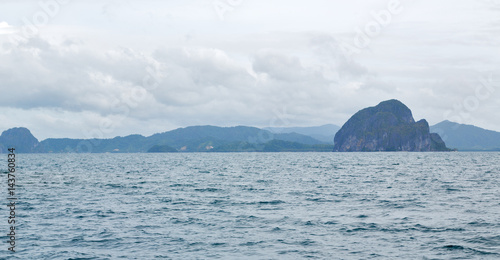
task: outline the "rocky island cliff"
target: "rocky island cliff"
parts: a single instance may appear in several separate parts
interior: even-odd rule
[[[340,152],[373,151],[449,151],[445,144],[439,135],[435,133],[430,133],[428,124],[425,119],[415,122],[410,109],[399,100],[392,100],[384,101],[374,107],[369,107],[361,110],[352,116],[342,127],[335,136],[334,141],[334,152]]]
[[[22,127],[13,128],[5,131],[0,135],[0,153],[7,153],[7,150],[12,147],[15,147],[17,153],[30,153],[34,152],[36,148],[39,144],[39,142],[31,133],[27,128]]]

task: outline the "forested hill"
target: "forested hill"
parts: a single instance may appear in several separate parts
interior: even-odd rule
[[[273,133],[269,131],[253,127],[242,126],[232,127],[202,126],[191,126],[153,135],[148,137],[140,135],[131,135],[123,137],[117,137],[110,139],[85,139],[51,138],[39,142],[27,128],[15,128],[5,131],[0,138],[0,150],[5,153],[7,147],[14,146],[18,152],[27,153],[63,153],[82,152],[101,153],[112,152],[119,153],[142,152],[233,152],[241,151],[258,152],[271,151],[275,152],[284,151],[327,151],[331,147],[324,142],[315,139],[309,136],[295,133]]]

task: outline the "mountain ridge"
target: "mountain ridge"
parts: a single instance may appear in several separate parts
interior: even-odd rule
[[[296,133],[310,136],[318,140],[329,143],[329,144],[333,144],[334,137],[336,133],[340,130],[340,126],[332,124],[328,124],[319,126],[299,127],[267,127],[262,129],[270,131],[274,133]]]
[[[151,135],[147,137],[137,134],[104,139],[81,139],[59,138],[49,138],[39,142],[26,128],[20,129],[15,128],[4,131],[3,136],[9,136],[13,133],[17,133],[20,141],[16,144],[18,152],[37,153],[69,153],[73,152],[88,153],[101,153],[162,152],[172,152],[176,151],[185,152],[211,152],[220,150],[225,152],[240,151],[243,146],[248,147],[242,151],[263,151],[265,145],[274,140],[284,141],[280,143],[272,143],[273,150],[302,150],[306,151],[325,150],[325,143],[309,136],[293,133],[274,134],[269,131],[254,127],[241,126],[229,127],[207,126],[189,126]],[[0,148],[6,146],[0,141]],[[30,141],[25,146],[26,140]],[[279,145],[284,145],[280,149]]]
[[[446,142],[450,148],[454,148],[460,151],[500,151],[500,132],[485,129],[477,126],[457,123],[445,120],[432,126],[431,127],[432,131],[439,133]]]
[[[180,151],[183,146],[171,149],[172,147],[168,145],[169,141],[161,138],[162,134],[191,127],[180,128],[147,136],[136,134],[105,139],[82,139],[60,138],[48,138],[40,142],[31,134],[30,130],[24,127],[16,127],[4,131],[0,137],[0,153],[5,153],[10,143],[5,140],[24,139],[24,143],[14,143],[19,147],[16,152],[27,153],[47,153],[51,151],[60,153],[75,152],[118,152],[122,153],[133,152],[147,152],[156,145],[152,152],[169,152]],[[290,143],[276,142],[269,143],[266,150],[297,151],[325,151],[325,145],[333,145],[333,143],[316,139],[312,140],[307,137],[314,138],[314,132],[326,126],[333,127],[337,125],[324,125],[309,127],[287,127],[274,129],[249,127],[252,134],[229,142],[218,138],[200,137],[189,142],[196,144],[195,150],[202,151],[223,152],[246,151],[264,151],[265,143],[275,140],[285,141]],[[500,132],[489,130],[472,125],[460,124],[446,120],[429,127],[430,131],[438,133],[450,148],[455,148],[459,151],[500,151]],[[297,130],[311,130],[308,135],[303,134],[296,135]],[[147,139],[153,136],[158,136],[156,140]],[[214,129],[225,127],[209,126]],[[193,138],[184,138],[185,142]],[[239,126],[244,130],[247,126]],[[214,145],[213,149],[206,148]],[[193,126],[194,128],[207,126]],[[16,136],[15,131],[20,131]],[[238,125],[232,128],[238,129]],[[303,146],[303,142],[309,143]]]

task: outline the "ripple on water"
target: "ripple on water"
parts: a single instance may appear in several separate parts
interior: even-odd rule
[[[22,237],[15,259],[268,259],[418,259],[424,256],[429,259],[500,259],[499,189],[500,153],[220,153],[181,154],[28,154],[21,156],[18,163],[22,166],[19,191],[19,227]],[[0,260],[8,257],[4,251],[0,251]]]

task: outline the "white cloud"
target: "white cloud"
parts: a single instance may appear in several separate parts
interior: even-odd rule
[[[7,35],[11,34],[15,32],[15,28],[14,28],[7,23],[8,22],[3,21],[1,22],[0,23],[0,35]]]
[[[199,1],[174,2],[156,1],[146,4],[132,1],[78,2],[66,4],[48,25],[40,27],[40,34],[32,38],[11,41],[22,24],[22,18],[30,16],[38,7],[36,2],[11,3],[0,11],[0,50],[0,104],[2,111],[0,129],[23,125],[32,128],[42,137],[82,136],[83,127],[98,128],[103,119],[116,122],[115,130],[106,136],[137,133],[145,135],[178,127],[197,124],[269,126],[278,111],[286,110],[291,116],[290,125],[342,124],[355,112],[367,106],[372,106],[385,99],[398,98],[409,106],[417,119],[426,118],[432,124],[448,118],[443,115],[473,94],[480,77],[498,73],[500,58],[495,42],[500,40],[498,19],[491,2],[442,1],[438,2],[401,1],[404,8],[376,37],[371,38],[370,45],[351,57],[347,57],[341,47],[342,43],[352,43],[357,29],[373,19],[371,12],[383,10],[389,1],[358,1],[340,4],[334,1],[317,0],[312,2],[294,1],[247,1],[237,6],[221,21],[214,10],[211,2]],[[481,100],[479,108],[471,112],[468,123],[500,130],[500,126],[493,112],[499,109],[499,89],[487,99]],[[159,85],[145,92],[143,88],[146,77]],[[54,124],[61,130],[54,131]]]

